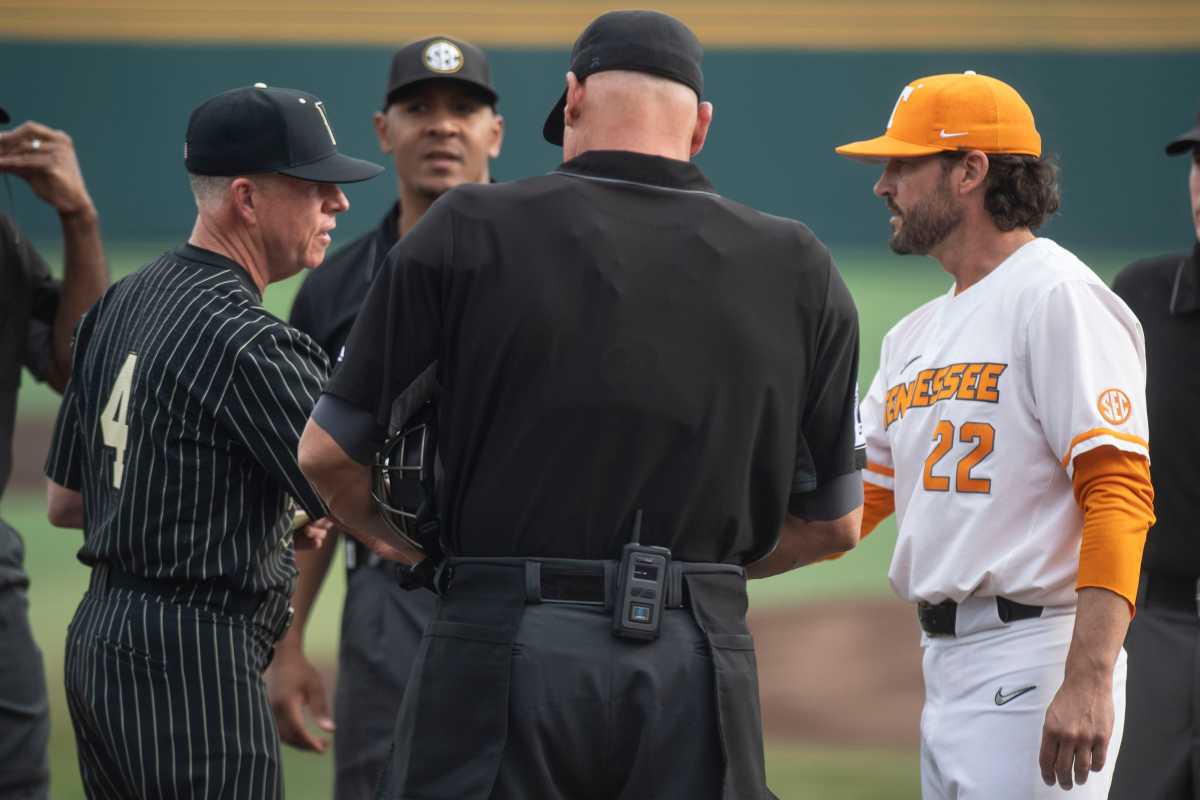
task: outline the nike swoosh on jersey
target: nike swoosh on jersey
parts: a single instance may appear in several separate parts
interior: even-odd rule
[[[955,132],[951,133],[946,131],[943,128],[940,132],[940,138],[953,138],[958,137],[965,136],[969,134],[969,132]]]
[[[1036,689],[1037,685],[1032,685],[1017,690],[1008,694],[1004,694],[1002,687],[998,689],[993,700],[998,707],[1006,704],[1019,697]]]
[[[902,373],[907,370],[907,368],[922,357],[922,354],[912,358],[902,367],[901,372]]]

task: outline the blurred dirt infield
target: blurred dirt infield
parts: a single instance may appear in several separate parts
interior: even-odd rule
[[[842,599],[804,602],[793,607],[751,610],[750,624],[756,643],[764,723],[768,740],[834,745],[913,747],[918,743],[918,724],[923,697],[918,630],[914,611],[909,605],[893,599]],[[9,489],[40,491],[43,484],[42,461],[52,434],[51,420],[23,419],[15,430],[14,469]],[[321,665],[331,693],[335,675],[333,665]]]
[[[13,452],[13,467],[7,491],[11,492],[24,490],[35,491],[43,491],[44,483],[43,469],[53,430],[53,418],[18,418],[14,431]],[[24,379],[29,380],[27,374]]]
[[[896,599],[847,599],[832,601],[808,601],[794,607],[751,611],[750,624],[756,643],[764,724],[768,739],[839,745],[884,746],[916,746],[919,742],[919,720],[923,697],[919,632],[913,607]]]

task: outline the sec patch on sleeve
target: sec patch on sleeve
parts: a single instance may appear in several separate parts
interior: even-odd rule
[[[1114,425],[1120,425],[1127,421],[1132,411],[1132,404],[1125,392],[1116,388],[1110,388],[1101,393],[1097,402],[1098,411],[1107,422]]]

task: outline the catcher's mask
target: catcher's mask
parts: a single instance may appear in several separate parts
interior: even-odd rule
[[[426,401],[406,422],[400,431],[387,440],[377,454],[372,472],[372,495],[385,522],[391,530],[430,556],[441,558],[440,527],[435,498],[435,465],[437,445],[437,408],[434,402]]]

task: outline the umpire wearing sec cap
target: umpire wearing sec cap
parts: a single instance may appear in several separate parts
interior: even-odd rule
[[[380,167],[339,154],[325,105],[312,94],[260,85],[225,92],[198,106],[189,120],[184,157],[199,212],[189,241],[111,287],[87,313],[77,329],[72,376],[59,415],[47,469],[51,522],[86,531],[78,558],[93,569],[90,584],[69,629],[66,657],[66,689],[86,792],[96,798],[278,798],[283,795],[278,739],[260,674],[288,623],[295,572],[289,494],[313,520],[324,516],[324,507],[299,470],[295,455],[299,434],[326,377],[329,363],[313,341],[268,313],[260,303],[266,285],[322,263],[336,216],[349,206],[337,183],[363,180],[381,172]],[[305,528],[295,543],[312,546],[328,526],[319,522]]]
[[[753,645],[745,623],[747,573],[764,577],[854,546],[862,495],[855,430],[858,315],[825,247],[799,222],[768,216],[720,197],[691,159],[705,144],[713,108],[702,100],[701,46],[683,23],[655,11],[608,12],[591,23],[574,47],[566,95],[546,123],[546,138],[562,141],[565,162],[549,175],[493,186],[461,186],[444,196],[390,254],[368,295],[338,368],[301,439],[301,464],[338,517],[383,556],[416,560],[370,500],[370,472],[349,455],[378,445],[371,431],[389,419],[394,399],[431,371],[438,381],[443,478],[437,494],[448,558],[435,583],[443,593],[416,659],[398,719],[394,755],[382,782],[383,798],[670,798],[744,800],[767,798]]]
[[[438,198],[460,184],[490,182],[490,160],[500,154],[504,121],[495,108],[498,97],[484,53],[473,45],[450,36],[433,36],[402,46],[391,59],[382,107],[372,118],[380,149],[389,156],[395,171],[397,196],[373,229],[331,253],[319,270],[308,273],[291,309],[290,324],[311,336],[334,362],[343,346],[374,278],[390,249],[413,228]],[[332,719],[322,675],[304,654],[304,630],[340,540],[335,529],[320,548],[296,554],[299,573],[294,597],[295,623],[281,642],[265,678],[283,744],[324,753],[329,741],[318,733],[333,728],[334,800],[354,800],[372,797],[390,750],[396,715],[423,632],[430,621],[436,598],[430,591],[406,591],[397,583],[393,562],[383,560],[351,536],[345,536],[346,589],[338,641],[338,667]],[[306,707],[317,729],[311,731],[304,720]]]

